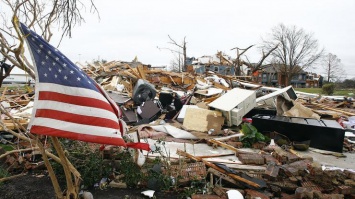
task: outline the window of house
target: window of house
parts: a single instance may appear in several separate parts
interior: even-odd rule
[[[267,81],[267,74],[262,74],[262,79],[263,81]]]
[[[214,68],[215,73],[216,72],[220,71],[219,70],[219,69],[216,65]]]

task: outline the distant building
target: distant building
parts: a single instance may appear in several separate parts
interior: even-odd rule
[[[280,65],[275,65],[269,64],[263,66],[261,71],[259,71],[259,76],[258,74],[257,82],[261,84],[273,86],[277,87],[280,86],[285,86],[287,81],[287,76],[282,73],[280,69]],[[321,87],[322,82],[323,80],[322,76],[318,75],[314,73],[310,73],[300,69],[300,72],[292,76],[291,83],[292,86],[297,88],[298,87],[304,88],[305,87]]]
[[[23,73],[21,74],[10,74],[9,76],[4,79],[3,84],[27,84],[29,83],[34,84],[35,82],[33,78],[29,75],[27,74],[23,74]]]
[[[235,73],[235,69],[233,63],[233,59],[229,56],[219,51],[215,55],[209,56],[204,56],[197,58],[193,57],[189,58],[187,58],[188,71],[192,71],[192,70],[196,73],[204,73],[210,71],[223,75],[234,75]],[[250,73],[250,69],[245,66],[243,68],[242,66],[243,72],[246,76],[248,73]]]

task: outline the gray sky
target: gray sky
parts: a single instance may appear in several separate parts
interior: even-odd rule
[[[251,0],[247,1],[232,0],[119,0],[94,1],[100,13],[100,21],[96,14],[89,14],[88,7],[85,16],[86,22],[75,28],[71,39],[65,38],[58,49],[74,61],[78,61],[82,63],[96,59],[131,61],[136,55],[141,62],[155,66],[169,65],[174,56],[170,51],[157,49],[157,47],[175,48],[169,42],[168,34],[179,43],[186,35],[187,47],[187,55],[196,57],[215,54],[218,50],[234,57],[236,52],[229,50],[234,47],[246,48],[251,44],[261,44],[261,38],[270,33],[272,28],[280,23],[287,25],[294,25],[305,30],[306,32],[314,34],[314,38],[318,39],[320,46],[324,47],[326,51],[336,55],[341,59],[347,74],[347,78],[355,77],[355,17],[354,13],[355,7],[355,0]],[[254,46],[247,54],[251,62],[258,62],[262,53]]]

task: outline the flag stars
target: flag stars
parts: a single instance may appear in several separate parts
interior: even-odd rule
[[[42,44],[38,45],[41,47],[39,48],[43,48],[43,45]]]
[[[45,58],[48,59],[50,58],[46,55]]]
[[[74,71],[72,70],[71,69],[70,74],[74,74]]]
[[[42,60],[41,64],[44,65],[47,63],[43,61]]]
[[[57,57],[54,59],[57,61],[59,61],[59,58]]]
[[[53,66],[57,64],[55,62],[51,63],[53,64]]]
[[[65,63],[64,62],[63,67],[66,67],[68,65]]]
[[[44,73],[44,76],[47,77],[47,73]]]
[[[37,52],[39,55],[41,53],[41,49],[38,49]]]
[[[77,77],[77,81],[80,81],[82,79],[79,77]]]
[[[49,56],[51,53],[51,51],[48,51]]]
[[[35,38],[34,37],[30,38],[34,41],[35,41]]]
[[[47,69],[50,71],[53,69],[50,67]]]
[[[53,76],[56,78],[59,76],[56,74]]]
[[[64,76],[64,78],[66,81],[68,77],[66,76]]]
[[[58,69],[58,71],[60,74],[62,70],[60,69]]]

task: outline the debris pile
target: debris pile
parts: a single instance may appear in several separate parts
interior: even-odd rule
[[[136,150],[129,151],[139,167],[151,163],[149,159],[163,157],[166,162],[160,165],[154,164],[150,169],[169,177],[167,182],[170,187],[184,187],[189,190],[192,198],[225,198],[333,198],[355,197],[355,171],[352,163],[343,168],[319,163],[308,151],[318,151],[340,157],[347,153],[352,154],[355,150],[355,115],[353,98],[322,96],[297,92],[291,86],[284,88],[272,88],[238,79],[235,77],[208,72],[201,74],[169,72],[136,62],[125,62],[114,61],[103,64],[89,64],[82,69],[99,83],[122,110],[123,118],[127,125],[126,141],[149,143],[154,150],[147,152]],[[34,170],[42,166],[40,158],[34,158],[36,150],[31,144],[23,144],[8,131],[24,131],[32,113],[32,100],[34,95],[31,88],[23,92],[3,88],[1,98],[1,114],[0,136],[2,144],[0,148],[0,159],[8,171]],[[151,189],[159,190],[163,187],[157,179],[142,183]],[[112,159],[113,146],[106,146],[103,153],[108,155],[107,159]],[[115,185],[121,176],[117,176],[109,185]]]

